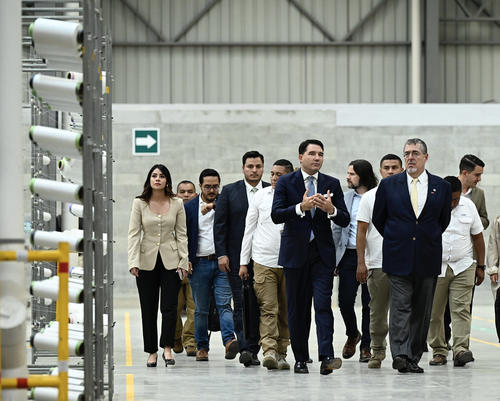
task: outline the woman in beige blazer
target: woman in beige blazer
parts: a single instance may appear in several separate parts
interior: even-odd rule
[[[128,264],[130,273],[135,276],[141,305],[144,351],[150,354],[146,366],[154,368],[157,364],[158,339],[157,328],[158,300],[162,316],[161,332],[159,346],[164,349],[162,355],[166,366],[175,364],[171,350],[174,345],[174,339],[177,314],[177,301],[181,280],[186,277],[188,268],[188,255],[185,213],[182,200],[176,197],[172,190],[172,180],[168,170],[163,164],[156,164],[150,170],[144,185],[143,193],[134,199],[130,219],[128,237]]]

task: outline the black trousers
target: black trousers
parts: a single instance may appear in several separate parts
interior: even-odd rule
[[[159,252],[153,271],[140,270],[136,282],[139,294],[141,310],[144,347],[144,351],[148,353],[155,353],[158,349],[158,339],[157,326],[158,304],[160,300],[160,310],[162,315],[161,324],[161,332],[159,345],[162,349],[167,346],[174,347],[175,330],[177,317],[177,305],[178,295],[181,284],[178,274],[175,269],[171,270],[165,269]]]

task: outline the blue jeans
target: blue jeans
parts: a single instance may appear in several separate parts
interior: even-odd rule
[[[217,261],[210,261],[205,259],[197,258],[193,264],[193,272],[190,278],[190,283],[195,304],[195,338],[198,350],[202,349],[209,350],[208,324],[208,318],[210,302],[210,292],[213,288],[215,301],[219,316],[222,340],[224,345],[231,340],[235,338],[234,332],[233,313],[231,306],[231,288],[226,274],[219,270]]]

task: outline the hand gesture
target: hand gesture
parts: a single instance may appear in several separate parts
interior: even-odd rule
[[[227,256],[223,256],[218,259],[218,265],[219,269],[221,272],[225,272],[227,273],[231,271],[229,262],[229,258]]]
[[[213,203],[207,203],[209,204],[204,204],[201,209],[201,214],[204,215],[208,213],[208,212],[214,208],[215,204]]]
[[[321,194],[316,194],[313,198],[313,205],[328,214],[333,214],[335,210],[335,208],[333,204],[331,199],[330,190],[329,191],[328,189],[326,198]]]
[[[306,189],[305,194],[304,192],[302,203],[301,201],[300,207],[301,211],[306,212],[304,211],[310,210],[315,206],[313,202],[314,196],[308,197],[308,189]]]

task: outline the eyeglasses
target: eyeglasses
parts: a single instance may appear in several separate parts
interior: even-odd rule
[[[220,186],[218,185],[203,185],[203,187],[202,188],[207,191],[216,191],[218,190]]]
[[[414,150],[415,151],[407,151],[403,153],[403,155],[405,159],[411,157],[409,156],[417,157],[421,155],[422,155],[422,153],[418,151]]]

